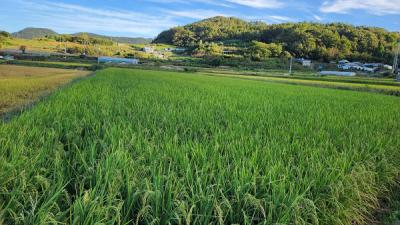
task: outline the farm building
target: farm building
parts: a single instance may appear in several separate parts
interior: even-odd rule
[[[393,70],[393,66],[389,65],[384,65],[383,68],[389,70]]]
[[[10,61],[14,60],[14,56],[9,55],[5,55],[7,56],[4,56],[4,60]]]
[[[311,67],[312,63],[312,62],[313,61],[302,58],[298,58],[296,59],[295,60],[295,61],[301,64],[303,65],[301,66],[307,67]]]
[[[302,62],[302,66],[307,67],[311,67],[311,60],[303,60]]]
[[[375,72],[380,69],[378,68],[383,68],[383,64],[377,63],[368,63],[364,64],[359,62],[350,62],[346,60],[341,60],[338,65],[337,67],[342,70],[355,70],[367,72]]]
[[[188,50],[185,48],[176,48],[172,51],[177,52],[184,52]]]
[[[349,72],[333,71],[322,71],[318,74],[323,75],[327,75],[342,76],[354,76],[357,74],[353,72]]]
[[[149,53],[153,53],[154,52],[154,48],[149,46],[145,46],[143,49],[144,52]]]
[[[103,63],[120,64],[138,64],[139,62],[140,61],[136,59],[124,58],[106,57],[98,57],[98,63]]]

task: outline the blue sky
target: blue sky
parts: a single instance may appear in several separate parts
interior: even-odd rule
[[[50,28],[60,33],[89,32],[108,35],[136,37],[154,37],[161,31],[177,25],[182,25],[202,19],[218,15],[238,17],[250,21],[263,21],[269,23],[311,21],[324,23],[331,22],[343,22],[358,25],[363,25],[383,27],[391,31],[400,31],[400,0],[325,0],[321,1],[315,0],[286,0],[282,1],[276,0],[123,0],[63,0],[59,1],[43,0],[1,0],[0,17],[0,30],[14,32],[27,27],[41,27]]]

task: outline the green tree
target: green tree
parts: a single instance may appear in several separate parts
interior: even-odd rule
[[[173,44],[178,46],[185,47],[195,45],[193,44],[197,42],[196,41],[195,35],[192,31],[184,29],[185,28],[179,27],[177,28],[175,28],[172,42]]]
[[[21,45],[19,48],[19,49],[24,55],[26,52],[27,47],[25,45]]]
[[[271,57],[280,57],[283,51],[282,45],[273,43],[269,44],[268,44],[261,42],[256,41],[252,41],[251,45],[247,50],[247,51],[246,55],[250,58],[255,61],[261,61]]]
[[[217,56],[222,55],[223,51],[222,47],[215,43],[203,43],[201,40],[199,43],[194,50],[193,49],[192,55],[199,57],[206,56]]]

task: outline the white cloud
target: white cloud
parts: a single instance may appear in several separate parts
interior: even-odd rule
[[[226,1],[237,4],[255,8],[281,8],[285,5],[282,1],[272,0],[226,0]]]
[[[335,0],[331,1],[325,1],[321,7],[319,11],[326,13],[339,13],[343,14],[348,13],[352,10],[363,10],[375,15],[396,14],[400,14],[400,0]]]

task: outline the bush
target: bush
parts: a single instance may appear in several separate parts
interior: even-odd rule
[[[210,57],[206,57],[206,63],[211,66],[216,67],[220,66],[222,65],[224,60],[223,61],[223,57],[219,56],[208,56]]]
[[[185,72],[189,72],[193,73],[199,71],[197,69],[188,67],[185,67],[184,70]]]

